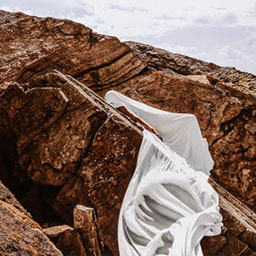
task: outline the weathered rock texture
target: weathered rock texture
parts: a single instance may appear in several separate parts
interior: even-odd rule
[[[97,229],[91,226],[97,233],[101,241],[117,255],[117,243],[116,239],[117,219],[122,199],[136,164],[136,159],[142,138],[142,134],[140,129],[120,113],[105,103],[101,98],[78,82],[57,72],[52,72],[31,82],[26,90],[17,84],[10,85],[2,95],[2,108],[8,117],[10,127],[15,127],[15,120],[22,120],[23,108],[18,107],[21,99],[28,103],[31,92],[39,90],[49,91],[49,94],[39,95],[35,97],[39,102],[30,100],[30,107],[34,112],[35,117],[38,110],[45,119],[38,126],[38,131],[32,139],[21,150],[17,147],[18,156],[20,167],[18,175],[27,175],[33,182],[58,187],[57,192],[53,193],[49,192],[49,200],[53,209],[59,214],[66,223],[72,220],[73,209],[78,203],[95,208],[97,215]],[[235,233],[237,237],[229,236],[238,243],[236,251],[247,251],[252,250],[248,244],[237,238],[245,229],[251,235],[255,234],[250,224],[251,218],[245,219],[244,223],[239,225],[244,228]],[[233,244],[228,245],[228,239],[224,234],[215,240],[216,248],[205,246],[210,254],[223,248],[230,248]],[[30,119],[23,118],[22,126],[25,128],[14,130],[18,145],[21,137],[29,137],[30,130],[25,127],[30,125]],[[68,130],[71,137],[76,130],[83,131],[84,143],[80,146],[80,140],[69,141],[65,136]],[[59,97],[49,100],[47,95],[52,96],[54,91],[58,92],[65,100],[64,108],[58,108]],[[73,154],[79,154],[79,165],[75,166],[75,170],[71,172],[63,166],[72,166]],[[51,168],[53,160],[58,159],[59,155],[61,160],[66,162],[59,169]],[[38,165],[32,173],[28,172],[31,160],[36,159],[37,155],[41,156],[36,161]],[[58,141],[50,143],[51,139],[57,136],[50,136],[51,133],[63,138],[62,144],[58,145]],[[96,129],[86,132],[93,126],[88,124],[88,120],[94,120]],[[229,206],[224,207],[228,210],[227,216],[237,210]],[[66,145],[67,149],[71,148],[65,159],[62,149]],[[82,237],[65,238],[67,234],[61,239],[80,241]],[[61,183],[55,181],[58,176],[67,178]],[[230,227],[240,216],[227,221]],[[12,98],[12,109],[8,108],[9,104],[3,104]],[[45,163],[40,160],[46,158],[48,161],[45,169]],[[39,104],[41,98],[45,100],[45,104]],[[54,109],[60,109],[62,114],[56,113]],[[42,138],[46,141],[41,148]],[[76,147],[80,148],[79,153],[75,152]],[[55,155],[52,159],[48,151]],[[24,154],[29,161],[24,161]],[[84,123],[80,120],[85,116]],[[90,242],[87,249],[90,252]],[[69,109],[73,110],[70,116]],[[10,119],[15,114],[16,118]],[[49,122],[48,118],[55,121]],[[71,108],[76,104],[77,108]],[[22,134],[24,130],[28,134]],[[79,125],[76,127],[77,119]],[[15,97],[16,93],[20,97]]]
[[[59,69],[63,74],[68,74],[91,86],[110,87],[129,79],[143,70],[145,66],[140,59],[126,44],[122,44],[117,38],[104,36],[93,33],[91,29],[87,28],[83,25],[66,20],[59,20],[51,18],[41,18],[28,16],[21,13],[11,13],[0,11],[0,38],[1,44],[0,48],[1,56],[1,67],[0,71],[1,77],[0,84],[7,85],[13,81],[15,77],[28,81],[35,73],[45,73],[55,68]]]
[[[208,140],[215,163],[215,167],[212,173],[212,175],[216,181],[253,209],[255,212],[256,192],[256,180],[254,171],[256,168],[256,136],[255,132],[256,122],[256,78],[254,75],[238,71],[233,68],[225,68],[209,63],[176,54],[171,53],[145,45],[132,42],[126,43],[138,53],[151,70],[158,71],[140,81],[133,92],[129,92],[130,96],[139,97],[141,100],[166,110],[176,112],[188,112],[196,115],[200,124],[203,134]],[[216,77],[214,85],[209,82],[213,82],[209,77]],[[173,73],[184,75],[176,78]],[[157,86],[160,90],[155,90]]]
[[[197,117],[204,133],[210,143],[210,148],[216,163],[213,176],[219,183],[254,210],[256,197],[255,176],[252,172],[255,168],[255,125],[255,90],[256,79],[254,75],[238,71],[233,68],[225,68],[212,64],[133,42],[122,43],[116,38],[95,34],[92,30],[74,22],[49,18],[37,18],[18,13],[1,12],[0,24],[1,58],[2,65],[0,71],[1,83],[6,86],[15,79],[21,83],[28,82],[38,75],[44,74],[55,69],[72,76],[102,95],[110,88],[114,88],[128,95],[150,104],[169,111],[194,113]],[[214,85],[210,84],[206,78],[207,74],[220,80]]]
[[[121,43],[117,38],[99,35],[80,24],[65,20],[33,17],[18,13],[11,13],[0,11],[0,130],[0,177],[19,198],[40,224],[50,226],[64,222],[72,225],[73,211],[77,204],[94,208],[97,216],[97,235],[103,244],[117,255],[116,229],[119,211],[124,193],[136,166],[136,160],[142,137],[141,129],[128,118],[104,102],[94,91],[102,96],[110,88],[117,90],[135,99],[167,111],[194,113],[197,117],[203,134],[208,140],[215,163],[212,178],[248,206],[255,211],[256,188],[255,183],[255,150],[256,146],[255,95],[256,77],[230,68],[223,68],[215,65],[134,42]],[[255,255],[255,214],[234,198],[227,191],[219,189],[226,228],[219,237],[203,240],[204,255]],[[59,248],[71,251],[64,245],[74,242],[82,256],[90,246],[83,243],[81,236],[75,231],[67,231],[59,241]],[[40,210],[33,208],[36,201]]]
[[[155,48],[151,46],[140,43],[134,42],[126,42],[127,45],[139,55],[139,56],[147,65],[150,70],[155,71],[172,74],[178,74],[186,76],[200,76],[208,74],[208,77],[216,78],[210,81],[217,83],[218,81],[222,81],[229,86],[231,90],[235,90],[242,91],[249,95],[253,94],[255,96],[256,92],[255,91],[255,75],[237,70],[234,68],[226,67],[222,67],[215,64],[206,62],[179,54],[172,53],[162,49]]]
[[[15,175],[22,179],[24,175],[36,184],[46,185],[57,188],[53,191],[49,188],[47,202],[62,218],[66,222],[72,222],[73,209],[78,203],[93,207],[97,213],[99,229],[99,236],[104,244],[115,252],[117,247],[116,238],[117,218],[124,193],[135,168],[138,150],[142,139],[139,128],[134,125],[114,109],[109,106],[99,97],[90,90],[71,78],[66,77],[59,72],[52,72],[30,83],[27,89],[15,83],[10,85],[2,94],[0,107],[8,120],[8,124],[16,139],[19,168]],[[34,125],[34,129],[32,135],[30,130],[31,120]],[[25,113],[23,111],[23,106],[29,106]],[[37,116],[40,122],[32,121]],[[28,138],[26,143],[22,143],[24,138]],[[42,90],[45,94],[36,94]],[[34,94],[33,101],[30,94]],[[6,104],[9,100],[13,104]],[[24,114],[30,117],[25,119]]]
[[[55,240],[56,247],[60,249],[64,256],[89,256],[91,255],[87,253],[85,248],[81,237],[77,231],[73,230],[67,230],[67,231],[59,235],[57,241]]]
[[[33,220],[31,216],[20,204],[9,190],[0,182],[0,248],[0,256],[13,256],[17,255],[18,256],[22,255],[27,256],[31,255],[32,256],[36,255],[61,256],[62,254],[47,237],[42,231],[41,227]]]
[[[94,256],[101,256],[103,252],[103,250],[101,242],[99,238],[98,231],[96,215],[95,211],[93,208],[87,207],[81,205],[77,205],[74,209],[74,228],[79,231],[84,242],[87,246],[88,254]]]
[[[84,242],[81,237],[78,230],[76,230],[73,228],[67,225],[57,225],[59,226],[54,226],[47,228],[43,229],[43,232],[56,244],[57,248],[59,248],[63,254],[63,256],[88,256],[87,252],[86,254],[86,249],[84,245]]]

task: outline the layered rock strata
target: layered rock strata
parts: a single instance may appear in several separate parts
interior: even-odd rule
[[[111,87],[129,96],[165,110],[176,112],[188,112],[196,115],[202,128],[202,132],[210,142],[210,149],[216,164],[212,175],[214,179],[255,211],[255,201],[256,195],[254,170],[256,165],[255,160],[255,117],[256,79],[254,75],[239,71],[233,68],[225,68],[178,54],[175,54],[143,44],[132,42],[122,43],[116,38],[97,34],[83,25],[66,20],[59,20],[51,18],[41,18],[25,15],[21,13],[10,13],[1,11],[0,20],[0,38],[1,66],[0,70],[2,87],[7,86],[13,81],[24,83],[32,80],[35,76],[44,74],[54,69],[70,75],[102,95]]]
[[[99,227],[99,235],[103,243],[113,250],[117,249],[116,238],[117,217],[123,196],[136,165],[136,159],[141,140],[141,132],[138,127],[130,123],[128,119],[109,106],[98,96],[78,82],[57,72],[52,72],[32,82],[27,89],[16,83],[9,86],[2,95],[0,107],[8,121],[9,127],[16,139],[19,168],[15,174],[20,180],[29,179],[36,184],[49,186],[46,203],[52,207],[66,223],[72,223],[73,208],[79,203],[96,209]],[[32,121],[34,130],[29,129]],[[24,105],[27,110],[23,112]],[[5,104],[9,101],[13,104]],[[9,136],[7,133],[2,136]]]
[[[135,99],[166,111],[194,113],[197,117],[203,134],[208,140],[215,163],[212,177],[218,183],[216,187],[220,193],[225,227],[221,236],[202,241],[205,255],[255,255],[255,214],[243,204],[238,199],[254,210],[256,194],[255,179],[255,120],[255,76],[229,68],[224,68],[208,63],[133,42],[122,43],[116,38],[99,35],[80,24],[65,20],[33,17],[19,13],[0,12],[0,54],[1,58],[0,121],[1,161],[0,170],[1,178],[19,198],[39,223],[45,226],[51,226],[65,222],[72,226],[73,208],[78,204],[93,208],[97,216],[98,235],[102,243],[117,255],[116,229],[119,210],[125,191],[134,170],[138,151],[142,137],[141,128],[119,112],[111,107],[84,84],[102,96],[111,87]],[[85,254],[82,238],[72,231],[66,231],[59,243],[59,249],[71,241],[76,243],[81,255]],[[225,189],[230,191],[237,199],[228,193]],[[74,77],[64,75],[54,69]]]
[[[10,129],[16,138],[19,169],[15,174],[21,181],[24,175],[34,183],[56,188],[55,192],[48,191],[48,203],[62,219],[62,221],[71,224],[74,209],[77,204],[93,207],[97,214],[97,220],[96,229],[90,226],[99,237],[101,242],[117,256],[117,225],[118,215],[124,193],[135,168],[136,160],[142,137],[142,131],[140,127],[132,122],[129,118],[105,103],[103,99],[79,82],[56,71],[37,78],[29,84],[21,85],[16,83],[9,86],[1,96],[1,109],[5,114]],[[224,207],[226,215],[225,225],[231,227],[239,218],[245,221],[240,224],[241,228],[232,235],[232,231],[224,229],[222,235],[214,239],[217,247],[211,248],[206,245],[212,243],[211,239],[206,241],[205,251],[211,255],[214,251],[217,256],[220,249],[230,251],[233,244],[228,244],[229,239],[237,241],[236,252],[254,251],[254,247],[249,247],[246,239],[242,240],[236,237],[247,231],[249,237],[255,233],[253,215],[249,217],[245,214],[228,217],[240,210],[233,206],[232,197]],[[75,233],[69,240],[82,241]],[[32,121],[35,126],[32,135],[30,128]],[[23,138],[31,138],[24,144]],[[85,243],[89,251],[90,245]],[[44,94],[36,93],[43,90]],[[5,104],[11,100],[11,105]],[[38,116],[38,121],[32,119]],[[23,106],[27,106],[25,113]],[[83,136],[76,140],[78,135]],[[225,198],[225,192],[221,198]],[[25,119],[24,114],[29,117]],[[59,167],[54,163],[59,163]],[[225,234],[229,234],[228,239]]]
[[[0,182],[0,248],[0,255],[4,256],[15,255],[34,255],[57,256],[62,256],[62,254],[47,237],[43,232],[39,224],[34,221],[31,216],[16,199],[10,191]]]

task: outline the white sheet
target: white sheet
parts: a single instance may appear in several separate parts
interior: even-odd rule
[[[145,129],[143,139],[138,158],[136,169],[124,197],[119,217],[118,234],[120,256],[134,256],[140,255],[144,256],[157,255],[182,256],[202,256],[200,241],[204,235],[215,235],[220,233],[222,224],[222,218],[219,212],[218,196],[207,181],[209,173],[213,166],[213,161],[209,152],[207,142],[202,137],[198,123],[194,115],[188,114],[177,114],[159,110],[133,100],[115,91],[109,91],[105,96],[106,101],[115,107],[123,106],[151,126],[159,133],[163,140],[162,142],[156,135]]]

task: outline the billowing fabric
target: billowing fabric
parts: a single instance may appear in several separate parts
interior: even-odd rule
[[[219,212],[218,196],[207,181],[209,172],[213,165],[212,159],[209,152],[207,142],[203,139],[196,119],[193,115],[185,114],[175,114],[159,110],[133,100],[114,91],[109,91],[104,98],[115,107],[125,106],[128,110],[153,127],[159,133],[163,140],[162,142],[156,135],[145,129],[142,143],[139,153],[136,169],[126,192],[119,215],[118,234],[119,251],[121,256],[151,256],[155,255],[184,256],[203,256],[199,242],[203,236],[217,235],[221,232],[222,218]]]
[[[182,114],[172,113],[154,108],[131,99],[115,91],[108,91],[105,96],[106,101],[117,108],[123,106],[125,107],[136,116],[143,120],[157,131],[161,135],[164,144],[165,144],[172,150],[185,159],[190,166],[195,170],[205,172],[208,176],[210,171],[213,167],[213,161],[208,149],[208,143],[202,136],[196,117],[191,114]]]

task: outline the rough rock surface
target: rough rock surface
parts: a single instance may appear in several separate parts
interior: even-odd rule
[[[16,77],[28,81],[34,73],[45,73],[55,68],[59,70],[64,74],[68,74],[91,86],[103,86],[110,87],[129,79],[142,71],[145,67],[142,62],[130,48],[126,44],[122,44],[117,38],[104,36],[93,33],[91,29],[77,23],[66,20],[59,20],[51,18],[41,18],[25,15],[21,13],[11,13],[0,11],[0,52],[1,54],[0,83],[7,86]]]
[[[222,67],[134,42],[122,43],[116,38],[99,35],[80,24],[65,20],[33,17],[19,13],[11,13],[0,11],[0,84],[0,178],[12,187],[13,191],[41,224],[47,225],[60,220],[71,225],[74,206],[78,204],[94,208],[97,216],[99,237],[104,244],[117,255],[116,227],[118,214],[122,199],[136,164],[136,159],[141,140],[141,130],[124,116],[109,106],[99,97],[83,85],[84,84],[102,96],[110,87],[135,99],[156,107],[173,112],[188,112],[196,115],[204,136],[208,139],[215,163],[212,178],[255,211],[256,194],[255,159],[256,137],[255,104],[256,100],[255,91],[256,80],[255,76],[229,68]],[[232,206],[233,199],[229,199],[231,206],[223,204],[228,216],[224,222],[228,229],[221,236],[203,241],[205,255],[255,255],[255,220],[249,209],[244,216],[230,213],[236,212],[236,206]],[[35,203],[41,204],[40,209],[48,209],[52,211],[51,215],[33,210]],[[63,243],[74,239],[79,247],[81,242],[79,237],[75,237],[70,240],[67,233],[60,243],[63,248]],[[55,71],[55,69],[74,77],[79,81]],[[243,220],[240,227],[235,221],[239,218]]]
[[[75,230],[71,227],[67,225],[57,225],[59,226],[47,227],[49,228],[44,228],[43,231],[47,236],[47,237],[51,238],[55,238],[66,232]]]
[[[6,86],[15,80],[20,83],[25,83],[31,80],[36,76],[44,74],[55,69],[72,76],[102,95],[110,88],[117,90],[147,103],[169,111],[194,113],[198,118],[204,134],[210,142],[210,149],[216,163],[213,173],[214,179],[254,210],[256,197],[256,179],[254,174],[256,154],[255,150],[256,144],[255,128],[256,76],[230,68],[225,68],[178,54],[172,53],[146,45],[132,42],[122,43],[116,38],[97,34],[82,25],[66,20],[33,17],[18,13],[10,13],[1,11],[0,20],[0,33],[2,64],[0,71],[2,86]],[[214,86],[206,78],[206,74],[219,80]]]
[[[155,72],[144,79],[137,82],[136,89],[131,90],[125,94],[145,102],[169,111],[180,112],[188,112],[196,115],[200,124],[203,134],[208,140],[215,163],[215,167],[212,173],[214,179],[238,198],[244,202],[255,211],[256,201],[256,178],[254,172],[256,165],[256,136],[255,132],[256,122],[256,76],[251,74],[239,71],[233,68],[221,67],[214,64],[205,62],[177,54],[175,54],[143,44],[131,42],[126,42],[147,65],[149,69]],[[184,76],[175,79],[174,73]],[[211,84],[212,80],[209,77],[215,78],[215,83]]]
[[[242,91],[248,95],[252,94],[256,95],[255,89],[256,85],[256,79],[255,75],[248,73],[239,71],[232,67],[222,67],[215,64],[206,62],[179,54],[172,53],[165,50],[156,48],[149,45],[144,44],[136,42],[129,42],[131,41],[125,43],[140,56],[140,58],[146,63],[150,70],[155,71],[159,71],[165,73],[174,74],[178,74],[186,76],[196,76],[204,75],[208,74],[208,76],[214,77],[216,82],[218,80],[223,82],[233,89],[237,89],[238,91]]]
[[[64,256],[91,256],[91,255],[87,253],[85,247],[84,247],[82,239],[78,232],[74,230],[67,230],[67,231],[61,234],[55,242],[56,246],[60,249]]]
[[[86,249],[84,245],[84,242],[81,237],[78,230],[76,230],[73,228],[67,225],[57,225],[59,226],[54,226],[47,228],[43,229],[43,231],[54,243],[57,247],[59,249],[60,249],[63,254],[63,256],[88,256],[87,252],[86,254]]]
[[[1,98],[0,108],[9,116],[9,124],[17,139],[17,152],[19,156],[19,161],[20,169],[28,175],[34,182],[49,185],[60,186],[66,183],[76,170],[79,165],[81,157],[87,149],[93,136],[101,122],[104,121],[104,114],[96,110],[94,106],[88,107],[88,102],[72,88],[63,88],[63,91],[58,88],[47,88],[43,87],[30,89],[26,91],[16,83],[9,86]],[[77,100],[70,102],[68,98],[70,94]]]
[[[45,91],[50,91],[43,96],[37,94],[34,101],[30,101],[30,108],[34,110],[35,117],[38,110],[45,118],[39,126],[38,131],[22,151],[17,148],[20,167],[18,175],[23,175],[28,168],[23,161],[23,155],[27,155],[30,160],[33,155],[38,155],[38,174],[36,176],[26,173],[34,182],[58,188],[56,193],[48,193],[52,207],[66,223],[72,220],[73,210],[78,203],[95,209],[97,216],[98,235],[100,239],[114,254],[118,256],[116,235],[118,215],[122,199],[136,164],[136,160],[142,137],[141,130],[119,112],[109,106],[98,96],[89,89],[70,77],[65,76],[58,72],[52,72],[31,82],[26,90],[17,84],[10,85],[2,95],[2,103],[11,98],[13,100],[12,109],[7,108],[8,104],[3,104],[2,107],[9,118],[9,126],[14,127],[15,121],[23,112],[22,104],[17,104],[22,98],[25,103],[29,101],[31,91],[42,90],[42,84]],[[50,152],[51,148],[55,149],[55,160],[60,156],[66,161],[66,165],[70,166],[73,158],[71,153],[75,153],[73,145],[79,146],[79,141],[70,142],[67,138],[64,141],[68,148],[73,148],[65,159],[62,150],[62,143],[58,151],[50,143],[52,137],[48,136],[44,138],[48,143],[44,142],[44,147],[40,147],[44,134],[61,134],[60,138],[63,138],[67,131],[76,131],[78,128],[84,130],[84,138],[83,150],[79,150],[79,164],[71,177],[67,176],[63,183],[55,182],[58,175],[66,177],[65,173],[70,174],[68,170],[63,167],[59,169],[53,168],[44,169],[46,163],[39,161],[44,156],[45,152]],[[215,251],[217,256],[219,251],[224,249],[232,252],[233,243],[228,243],[229,239],[237,241],[236,251],[243,252],[256,249],[251,242],[254,232],[247,223],[238,225],[235,218],[228,217],[224,224],[229,226],[228,233],[215,238],[215,247],[206,246],[212,243],[212,239],[204,241],[206,255],[210,255]],[[83,117],[87,117],[86,121],[93,120],[97,124],[92,133],[86,132],[91,126],[84,122],[79,121],[79,126],[66,125],[65,115],[69,115],[69,110],[62,111],[56,118],[52,119],[55,113],[54,109],[58,109],[59,97],[51,98],[50,102],[47,96],[52,95],[56,90],[69,103],[64,105],[72,110],[72,114],[68,120],[71,125],[78,117],[77,112]],[[64,244],[74,240],[77,244],[82,243],[80,238],[73,235],[64,234],[57,245],[67,251]],[[24,128],[30,125],[30,119],[23,118],[24,129],[16,129],[17,144],[23,131],[28,131],[23,137],[29,137],[30,130]],[[248,226],[249,228],[244,240],[237,238]],[[50,120],[55,120],[49,125],[44,125],[49,123],[47,114]],[[45,100],[45,104],[40,104],[40,99]],[[234,229],[235,235],[229,235]],[[17,116],[12,121],[11,116]],[[236,227],[242,227],[237,232]],[[228,209],[231,213],[235,209]],[[235,228],[230,228],[235,223]],[[15,97],[16,92],[19,97]],[[70,137],[73,132],[69,132]],[[77,107],[73,108],[74,103]],[[90,112],[92,115],[85,114]],[[225,215],[230,216],[229,212]],[[43,178],[47,175],[47,179]]]
[[[74,209],[74,227],[80,234],[84,242],[87,246],[87,250],[89,255],[96,256],[101,256],[103,252],[102,247],[101,241],[99,239],[97,221],[96,214],[94,208],[86,207],[81,205],[77,205]]]
[[[117,218],[124,193],[134,170],[136,165],[136,158],[142,137],[128,120],[115,110],[109,106],[90,90],[58,72],[52,72],[30,83],[27,89],[15,83],[10,85],[2,94],[0,107],[8,118],[8,123],[12,130],[17,142],[17,153],[19,168],[15,175],[21,178],[27,177],[35,183],[57,188],[53,192],[49,190],[47,203],[68,223],[72,222],[73,209],[78,203],[88,206],[93,206],[97,213],[99,228],[99,235],[104,244],[114,251],[117,249],[116,238]],[[30,128],[32,121],[35,126],[32,134]],[[29,108],[23,113],[24,106]],[[26,119],[23,114],[32,117]],[[44,92],[44,94],[37,94],[37,91]],[[26,144],[21,140],[27,138]],[[6,104],[9,100],[13,104]],[[38,122],[33,119],[38,118]]]
[[[209,83],[205,83],[199,82],[190,78],[168,74],[155,72],[138,81],[134,87],[131,80],[130,88],[121,90],[126,95],[148,104],[171,112],[192,113],[197,117],[203,134],[207,139],[209,143],[211,152],[215,162],[215,167],[212,173],[213,178],[224,187],[254,210],[255,210],[256,190],[256,178],[253,171],[256,165],[255,161],[256,135],[255,137],[256,117],[255,107],[256,97],[253,101],[250,97],[246,97],[247,103],[244,103],[242,98],[232,96],[229,91],[220,88]]]
[[[20,204],[9,190],[0,182],[0,248],[0,255],[5,256],[13,256],[17,255],[18,256],[22,255],[27,256],[41,255],[50,256],[61,256],[62,254],[46,236],[42,231],[40,226],[33,220],[31,216]]]

